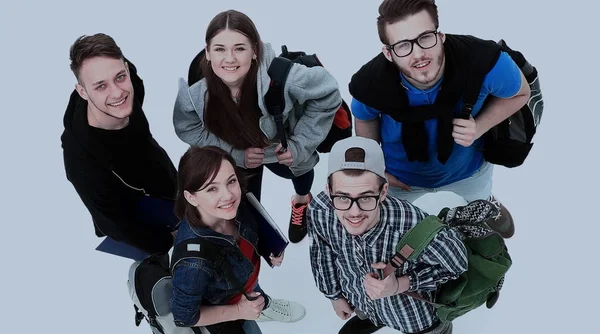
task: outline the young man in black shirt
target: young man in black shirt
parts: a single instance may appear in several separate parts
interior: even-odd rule
[[[176,192],[176,169],[166,152],[153,138],[142,108],[144,93],[143,81],[138,77],[136,67],[124,57],[119,47],[110,36],[101,33],[90,36],[80,36],[70,48],[71,69],[77,80],[64,116],[64,131],[61,137],[66,175],[91,215],[97,237],[107,237],[97,249],[110,253],[139,260],[149,255],[165,255],[171,247],[178,221],[173,212],[174,197]]]

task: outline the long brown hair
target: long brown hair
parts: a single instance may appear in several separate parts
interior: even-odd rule
[[[258,105],[257,76],[259,64],[263,51],[260,36],[253,22],[246,14],[233,10],[229,10],[220,13],[213,18],[207,28],[205,40],[207,47],[215,36],[223,30],[231,30],[239,32],[249,39],[257,57],[256,61],[251,61],[251,66],[243,81],[237,103],[232,100],[230,90],[226,84],[215,74],[205,56],[200,61],[202,72],[205,76],[208,89],[208,96],[204,113],[204,120],[208,129],[218,137],[238,149],[245,149],[251,147],[265,147],[269,143],[259,127],[259,120],[262,114]]]
[[[203,185],[208,184],[214,180],[220,169],[223,162],[227,161],[233,166],[242,190],[242,194],[244,193],[245,183],[237,166],[232,156],[221,148],[214,146],[207,146],[203,147],[191,146],[185,153],[180,160],[178,169],[177,180],[177,191],[174,208],[175,214],[179,220],[184,219],[191,225],[203,227],[205,226],[196,207],[192,206],[185,198],[184,193],[186,190],[191,193],[197,192]]]

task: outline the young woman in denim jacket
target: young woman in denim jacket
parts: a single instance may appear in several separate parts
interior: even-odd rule
[[[246,334],[262,333],[255,321],[264,311],[269,319],[270,313],[287,313],[288,321],[296,321],[302,318],[305,312],[303,307],[295,303],[283,300],[274,300],[265,295],[258,284],[261,257],[257,254],[258,235],[256,223],[245,212],[249,204],[242,195],[238,170],[232,157],[219,147],[209,146],[204,148],[192,147],[181,158],[178,170],[178,186],[174,212],[182,220],[174,244],[179,244],[185,240],[200,237],[223,247],[235,247],[235,251],[226,259],[230,264],[234,275],[239,283],[243,285],[247,296],[255,300],[248,300],[225,275],[208,260],[196,258],[183,259],[175,267],[173,271],[171,302],[172,312],[177,325],[183,327],[205,327],[216,324],[229,323],[237,323],[238,328],[243,326]],[[283,253],[280,258],[271,257],[272,264],[279,266],[283,259]]]

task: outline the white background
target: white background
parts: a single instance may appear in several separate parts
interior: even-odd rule
[[[337,79],[344,98],[350,102],[347,85],[353,73],[381,50],[375,26],[379,1],[222,1],[186,1],[160,2],[103,0],[99,1],[5,1],[0,10],[1,119],[0,124],[2,207],[1,253],[2,257],[2,333],[150,333],[146,324],[135,328],[133,308],[126,289],[127,272],[131,261],[93,251],[101,240],[95,237],[90,217],[65,175],[60,144],[63,113],[76,80],[69,69],[68,48],[79,35],[103,32],[112,35],[130,60],[135,63],[146,87],[145,109],[153,134],[177,164],[187,146],[176,137],[171,120],[178,78],[187,76],[189,62],[204,45],[204,33],[209,20],[218,12],[231,8],[245,12],[254,20],[264,41],[272,43],[278,52],[282,43],[291,49],[317,53],[325,65]],[[598,139],[597,76],[597,32],[591,27],[596,19],[588,2],[454,0],[438,1],[441,32],[462,33],[495,40],[503,37],[511,47],[522,51],[539,70],[546,107],[532,153],[524,166],[516,169],[496,168],[494,174],[494,192],[511,211],[516,223],[516,235],[507,242],[514,262],[498,303],[492,310],[479,309],[455,321],[455,333],[597,333],[598,291],[596,248],[598,232],[596,156]],[[307,307],[307,316],[295,324],[261,323],[263,333],[336,333],[343,323],[315,287],[309,264],[307,239],[289,247],[282,267],[273,270],[264,265],[260,277],[261,286],[274,297],[292,299]],[[265,171],[263,201],[283,230],[287,232],[292,184]],[[425,196],[416,203],[432,214],[443,206],[462,204],[452,193]],[[313,195],[323,189],[327,158],[324,154],[316,172]],[[378,333],[393,333],[388,328]]]

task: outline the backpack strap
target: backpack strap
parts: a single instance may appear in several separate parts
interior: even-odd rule
[[[248,296],[244,289],[244,287],[234,275],[231,265],[225,258],[237,250],[234,247],[228,246],[223,247],[207,240],[206,238],[198,237],[196,238],[188,239],[174,246],[171,264],[171,273],[173,273],[175,266],[182,260],[188,258],[200,258],[205,259],[213,263],[214,267],[221,270],[226,279],[233,283],[237,291],[245,296],[249,300],[254,300],[258,297],[252,297]]]
[[[437,216],[428,216],[413,227],[405,234],[396,247],[397,252],[393,256],[384,271],[384,276],[387,276],[396,269],[401,267],[406,262],[410,260],[415,260],[424,250],[441,229],[445,226]]]
[[[282,57],[275,57],[269,67],[267,72],[271,79],[271,84],[265,96],[265,105],[268,112],[274,117],[277,129],[277,134],[283,148],[287,150],[287,141],[283,121],[283,112],[285,108],[285,102],[284,89],[286,80],[293,63],[289,59]]]
[[[494,50],[486,51],[482,53],[483,59],[477,59],[473,58],[468,70],[469,72],[466,77],[465,90],[463,93],[463,107],[458,117],[464,119],[469,119],[472,114],[474,106],[477,102],[485,78],[489,72],[495,65],[500,55],[501,49],[500,45],[498,45],[490,41],[491,46],[497,48]],[[489,55],[491,59],[486,59]]]
[[[405,262],[417,259],[441,229],[445,226],[437,216],[431,216],[426,217],[420,222],[408,231],[400,241],[396,247],[397,251],[383,271],[384,277],[386,277],[402,266]],[[404,292],[404,294],[434,305],[439,305],[428,300],[414,292]]]
[[[489,71],[482,68],[483,66],[481,62],[475,62],[472,66],[470,71],[471,73],[467,76],[466,80],[465,90],[463,94],[463,106],[461,111],[459,114],[459,118],[468,120],[471,116],[473,111],[474,106],[478,99],[485,77]]]
[[[194,57],[194,58],[191,63],[188,70],[188,86],[191,86],[198,81],[200,81],[203,77],[204,79],[204,74],[202,72],[201,66],[201,62],[202,58],[204,58],[206,52],[204,48]]]

